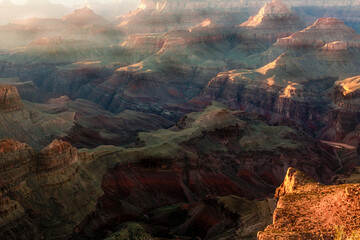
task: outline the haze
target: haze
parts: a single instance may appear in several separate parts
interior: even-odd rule
[[[0,23],[1,25],[9,23],[16,19],[33,18],[57,18],[70,13],[75,9],[86,5],[90,7],[95,11],[109,20],[113,20],[117,16],[121,15],[136,8],[140,1],[141,0],[49,0],[0,0]]]

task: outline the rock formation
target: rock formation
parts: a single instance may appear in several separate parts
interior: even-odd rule
[[[282,0],[273,0],[272,2],[268,3],[259,11],[257,15],[251,17],[245,22],[239,25],[247,30],[242,36],[246,39],[253,39],[269,41],[275,41],[279,38],[286,37],[297,31],[302,29],[304,25],[296,15],[289,9],[287,5],[282,2]]]
[[[204,21],[208,18],[211,18],[213,22],[229,25],[237,25],[244,21],[248,13],[249,6],[251,8],[260,6],[258,2],[246,4],[242,4],[238,1],[228,1],[225,3],[217,0],[205,1],[201,0],[197,1],[147,1],[143,0],[140,4],[138,9],[126,15],[119,17],[119,29],[127,33],[135,33],[164,32],[174,30],[187,29]]]
[[[16,87],[11,86],[7,85],[0,85],[0,112],[10,112],[20,110],[23,108],[23,105],[19,94],[16,88]]]
[[[359,228],[360,197],[359,192],[360,188],[359,184],[349,184],[330,186],[325,186],[313,181],[302,172],[292,168],[290,168],[283,183],[277,190],[276,196],[279,200],[273,218],[273,224],[269,226],[262,232],[258,233],[258,239],[263,240],[277,239],[279,237],[289,239],[317,239],[321,238],[326,239],[332,239],[336,236],[347,237],[355,236]]]
[[[211,80],[207,87],[201,94],[205,98],[213,100],[220,100],[229,104],[234,108],[253,110],[269,113],[277,113],[292,119],[301,119],[302,123],[312,121],[315,126],[320,122],[325,122],[324,118],[332,109],[330,102],[338,101],[329,95],[318,92],[322,87],[323,91],[336,86],[336,80],[345,76],[355,76],[360,70],[357,63],[359,62],[358,54],[359,50],[356,46],[359,35],[347,27],[342,22],[331,19],[325,22],[337,22],[333,27],[320,27],[322,20],[310,27],[287,38],[281,39],[269,50],[256,56],[260,58],[267,54],[276,52],[281,55],[271,62],[255,70],[246,70],[240,69],[222,73]],[[290,48],[296,41],[302,48],[291,49],[288,53],[283,48]],[[331,33],[335,29],[344,29],[345,33],[340,36]],[[299,41],[292,40],[287,43],[284,39],[299,39]],[[335,41],[348,41],[344,45]],[[283,43],[281,52],[279,43]],[[307,34],[307,32],[314,32],[314,34]],[[310,48],[304,49],[304,45]],[[341,93],[335,95],[341,97]],[[272,58],[268,55],[266,59]],[[355,124],[355,120],[351,125]]]
[[[210,31],[217,28],[220,28],[221,26],[215,23],[209,18],[207,18],[202,22],[190,28],[189,29],[190,32],[197,31]]]
[[[359,182],[359,106],[360,38],[356,31],[335,18],[320,18],[305,30],[302,21],[308,22],[313,16],[329,14],[329,4],[337,7],[336,14],[343,9],[341,1],[287,1],[275,0],[269,3],[264,1],[178,0],[142,0],[137,10],[119,18],[116,27],[86,7],[59,19],[29,19],[16,21],[0,28],[0,82],[14,86],[0,85],[0,139],[0,171],[0,239],[127,239],[130,235],[146,238],[254,239],[258,230],[260,239],[290,238],[319,239],[322,231],[324,239],[333,239],[336,224],[349,236],[358,225],[358,185],[352,183]],[[321,13],[309,14],[310,10],[299,4],[326,7]],[[279,201],[274,215],[275,204],[274,193]],[[357,21],[355,13],[347,18]],[[321,185],[334,183],[347,185]],[[92,148],[79,150],[75,147]]]
[[[303,30],[295,33],[288,37],[277,40],[276,46],[287,48],[294,48],[301,49],[309,47],[315,48],[318,47],[322,47],[326,44],[339,41],[347,43],[350,47],[355,46],[359,46],[360,37],[355,30],[345,25],[343,21],[333,18],[319,18],[314,24]],[[327,47],[332,47],[328,45]]]
[[[74,13],[62,17],[62,19],[65,23],[80,26],[82,27],[88,25],[106,25],[108,24],[106,20],[102,17],[98,15],[92,10],[85,6],[81,9],[77,9]]]
[[[2,85],[0,88],[0,92],[2,101],[0,105],[1,112],[0,117],[0,138],[9,138],[27,142],[29,144],[35,148],[39,149],[51,142],[53,136],[63,137],[69,129],[74,125],[74,118],[75,114],[73,112],[69,112],[57,114],[49,114],[42,111],[41,108],[36,105],[25,101],[23,104],[15,86]]]
[[[100,162],[92,163],[93,158],[88,153],[80,153],[70,145],[64,142],[56,140],[47,147],[40,153],[35,153],[28,145],[12,140],[1,140],[0,145],[0,153],[1,165],[0,176],[1,180],[0,209],[1,220],[0,233],[2,239],[26,239],[30,237],[36,239],[42,238],[51,239],[63,238],[70,235],[77,223],[95,208],[97,198],[101,195],[100,180],[106,169]],[[40,230],[45,228],[46,231]]]
[[[123,47],[128,48],[141,54],[153,54],[157,52],[161,49],[163,45],[166,40],[163,34],[133,34],[128,37],[126,41],[122,44]]]

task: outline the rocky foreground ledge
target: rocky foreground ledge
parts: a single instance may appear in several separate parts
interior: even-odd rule
[[[326,186],[315,182],[302,172],[290,167],[283,183],[277,190],[275,196],[278,200],[277,207],[273,216],[273,223],[262,232],[258,233],[258,239],[262,240],[279,239],[334,239],[340,237],[336,239],[359,239],[360,221],[360,184],[349,184]]]

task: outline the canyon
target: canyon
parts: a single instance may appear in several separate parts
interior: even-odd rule
[[[360,45],[358,1],[274,1],[164,0],[142,0],[138,8],[111,21],[86,6],[62,17],[21,19],[0,27],[0,81],[0,239],[261,239],[356,239],[359,233],[360,99]]]

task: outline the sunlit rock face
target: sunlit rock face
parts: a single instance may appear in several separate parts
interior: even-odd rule
[[[290,48],[296,48],[300,49],[308,47],[321,47],[328,43],[339,41],[342,41],[348,44],[348,46],[355,46],[359,45],[360,37],[355,30],[345,25],[343,21],[333,18],[319,18],[314,24],[303,30],[295,33],[288,37],[279,39],[275,45],[279,47]],[[324,47],[328,49],[335,48],[335,46],[340,47],[339,43],[326,46]]]
[[[333,237],[333,229],[317,224],[328,219],[331,224],[340,223],[353,231],[352,218],[357,224],[358,216],[337,214],[336,209],[353,210],[350,203],[359,199],[352,193],[359,188],[356,184],[344,189],[338,186],[324,187],[309,178],[328,184],[343,180],[359,162],[360,125],[359,104],[360,41],[358,33],[336,18],[321,18],[306,28],[303,23],[304,13],[295,10],[304,1],[172,0],[143,0],[137,10],[119,18],[117,28],[86,6],[60,19],[32,19],[17,21],[0,29],[1,35],[15,49],[5,49],[0,55],[0,82],[12,82],[26,98],[21,99],[15,87],[0,85],[0,138],[7,138],[0,141],[0,239],[101,239],[120,233],[130,220],[144,225],[145,239],[151,239],[150,234],[183,239],[255,239],[257,232],[270,225],[259,237],[263,239],[277,239],[273,234],[279,228],[283,235],[293,239],[318,238],[318,229],[329,239]],[[305,1],[309,5],[327,6],[334,1]],[[274,192],[279,201],[272,226],[270,221],[275,207]],[[298,221],[294,216],[304,220],[298,226],[284,225]],[[324,216],[313,207],[332,211]],[[308,233],[304,221],[317,230]],[[308,216],[298,214],[305,206]],[[42,102],[32,104],[24,99]],[[344,174],[338,181],[336,174]],[[341,206],[339,198],[347,205]]]
[[[243,4],[239,1],[225,1],[212,0],[210,1],[142,1],[138,9],[137,10],[119,18],[119,29],[128,33],[153,32],[163,32],[178,29],[186,29],[202,22],[208,18],[210,18],[217,23],[223,23],[229,25],[235,25],[245,21],[248,14],[248,8],[255,8],[262,5],[257,2],[247,3]]]
[[[280,236],[286,239],[315,239],[319,238],[332,239],[340,232],[345,236],[352,236],[358,230],[359,214],[359,203],[360,199],[359,192],[360,187],[359,184],[348,184],[332,186],[327,186],[317,183],[300,171],[290,168],[282,185],[278,188],[275,196],[279,199],[273,217],[273,224],[269,225],[264,231],[258,234],[258,239],[263,240],[267,240],[276,239]]]
[[[174,29],[186,28],[201,22],[210,16],[216,22],[228,25],[239,25],[269,1],[251,1],[247,0],[241,1],[236,1],[232,0],[228,1],[210,0],[206,1],[202,0],[190,1],[166,0],[157,1],[155,0],[142,0],[137,10],[119,18],[119,28],[128,33],[151,32],[162,32]],[[359,6],[358,1],[352,0],[347,2],[331,1],[309,1],[289,0],[284,2],[290,7],[295,7],[302,8],[310,6],[326,7],[337,6]],[[279,1],[275,1],[268,6],[263,13],[267,15],[270,13],[274,14],[274,11],[284,11],[289,13],[289,9],[283,7],[277,8],[273,8],[275,2],[278,6],[282,5]],[[290,23],[298,19],[287,16]],[[275,18],[272,23],[276,23]],[[259,18],[254,19],[259,21]]]
[[[263,5],[268,1],[252,1],[248,0],[238,1],[231,1],[223,2],[219,0],[210,0],[206,1],[202,0],[189,1],[171,0],[142,0],[139,6],[140,9],[144,9],[160,11],[171,11],[177,10],[180,8],[189,9],[187,10],[210,8],[227,8],[254,7],[258,7]],[[360,4],[356,0],[352,0],[340,2],[336,0],[324,1],[319,0],[317,1],[311,1],[289,0],[284,0],[285,3],[291,6],[347,6],[351,5],[355,6]]]
[[[258,14],[249,18],[248,21],[244,22],[240,26],[246,29],[244,36],[245,39],[255,39],[262,40],[275,41],[279,38],[288,36],[297,31],[301,30],[304,26],[299,17],[294,14],[289,8],[289,7],[280,0],[275,0],[262,7]]]

